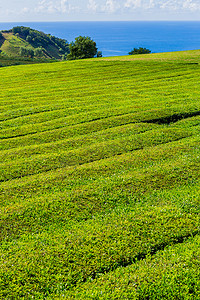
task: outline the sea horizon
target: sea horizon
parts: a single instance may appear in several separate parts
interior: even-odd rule
[[[134,48],[142,47],[150,49],[152,53],[169,52],[200,49],[200,21],[182,21],[176,20],[178,21],[74,21],[30,22],[0,22],[0,30],[8,30],[15,26],[25,26],[65,39],[69,42],[74,41],[75,38],[81,35],[91,37],[96,43],[99,51],[102,51],[103,57],[127,55]]]

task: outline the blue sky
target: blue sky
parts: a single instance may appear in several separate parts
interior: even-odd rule
[[[47,21],[93,21],[134,20],[200,20],[200,0],[119,0],[43,0],[0,0],[0,16],[1,14],[0,22],[6,22]]]

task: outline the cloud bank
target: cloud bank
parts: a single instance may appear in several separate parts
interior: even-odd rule
[[[59,0],[55,1],[51,0],[52,1],[46,0],[40,0],[37,4],[35,10],[37,12],[56,13],[69,13],[73,11],[82,11],[90,13],[107,13],[111,14],[123,12],[133,12],[139,10],[157,10],[178,11],[200,11],[200,0],[123,0],[125,1],[119,0],[84,0],[80,2],[69,0]]]
[[[165,19],[179,19],[180,15],[188,19],[193,20],[193,16],[196,16],[196,19],[200,19],[200,0],[80,0],[34,0],[36,1],[28,0],[8,0],[1,3],[1,11],[2,21],[14,21],[14,19],[39,20],[43,21],[48,20],[92,20],[104,20],[137,19],[135,20],[144,19],[162,19],[162,17]]]
[[[133,11],[137,9],[149,10],[150,9],[171,10],[192,10],[190,11],[200,10],[200,4],[199,0],[124,0],[126,1],[118,0],[101,0],[103,1],[95,0],[88,0],[87,3],[87,8],[92,11],[95,12],[100,12],[104,11],[110,13],[116,12],[120,10],[122,11],[126,10]]]

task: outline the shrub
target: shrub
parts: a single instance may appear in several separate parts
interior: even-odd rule
[[[149,50],[150,49],[139,47],[141,48],[135,48],[127,54],[131,55],[142,54],[148,54],[152,52]]]

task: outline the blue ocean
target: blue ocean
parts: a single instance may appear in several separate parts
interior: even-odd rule
[[[25,26],[54,35],[54,36],[66,39],[69,43],[77,37],[81,35],[91,37],[97,44],[98,50],[102,52],[104,57],[126,55],[134,48],[143,47],[150,49],[153,53],[200,49],[200,22],[196,21],[192,22],[186,21],[133,21],[121,22],[53,22],[9,23],[0,23],[0,30],[10,29],[14,26]]]

